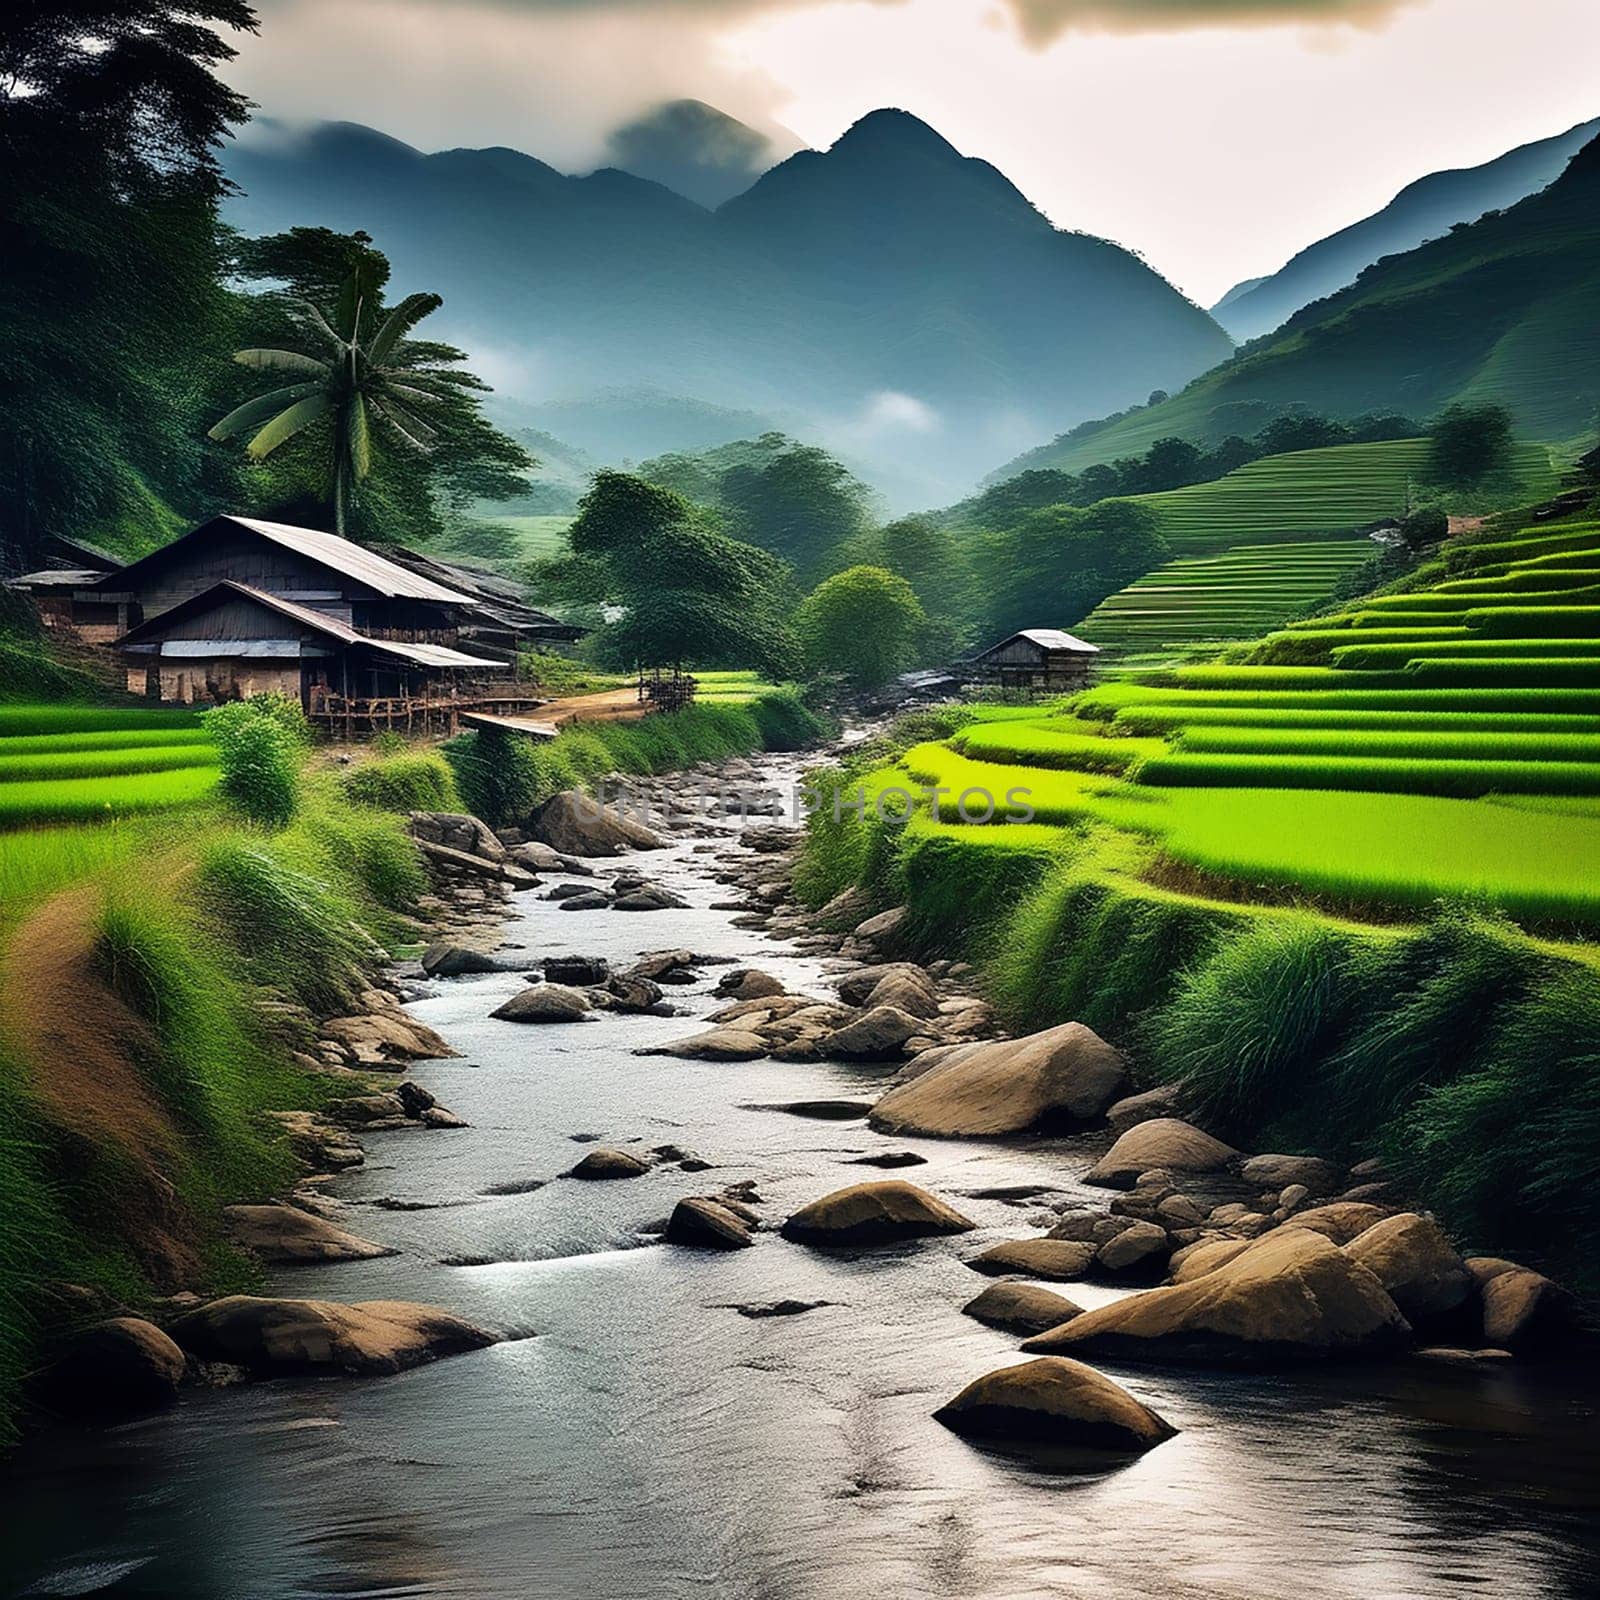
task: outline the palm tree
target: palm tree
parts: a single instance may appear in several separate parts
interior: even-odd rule
[[[464,375],[426,364],[429,357],[448,353],[442,347],[408,342],[409,331],[443,303],[436,293],[409,294],[370,332],[377,315],[377,297],[359,268],[346,282],[330,317],[309,302],[297,302],[305,318],[307,334],[327,351],[320,356],[276,347],[238,350],[233,359],[246,367],[289,375],[296,380],[234,408],[208,431],[219,442],[261,425],[246,450],[258,462],[315,423],[329,418],[331,450],[328,477],[337,533],[344,536],[349,502],[372,466],[374,416],[405,448],[428,455],[438,441],[449,403],[459,399]]]

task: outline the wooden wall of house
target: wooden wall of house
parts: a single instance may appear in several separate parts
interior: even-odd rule
[[[1017,638],[1009,641],[1004,645],[985,653],[981,661],[984,666],[1043,666],[1048,658],[1048,652],[1037,644],[1024,638]]]
[[[315,642],[326,637],[304,625],[244,596],[235,596],[203,611],[173,620],[162,628],[163,638],[193,640],[257,639],[293,639]]]
[[[357,599],[353,604],[351,625],[366,636],[400,642],[422,642],[454,647],[459,643],[459,629],[453,613],[446,608],[429,602],[402,598],[379,598]]]
[[[208,660],[160,660],[154,663],[159,698],[162,702],[187,704],[226,700],[277,691],[300,699],[302,691],[302,671],[300,662],[265,661],[254,658],[217,658]],[[152,675],[146,662],[127,666],[127,684],[130,694],[147,695]]]

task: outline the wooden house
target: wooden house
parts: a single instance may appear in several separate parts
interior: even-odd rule
[[[1100,648],[1059,629],[1024,629],[971,657],[965,664],[976,682],[1029,697],[1073,692],[1085,686]]]

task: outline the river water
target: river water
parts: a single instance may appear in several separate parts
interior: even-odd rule
[[[414,1072],[471,1129],[370,1135],[367,1164],[336,1184],[344,1226],[398,1248],[395,1257],[278,1272],[275,1292],[351,1300],[397,1298],[435,1302],[514,1336],[495,1347],[388,1379],[282,1381],[188,1395],[172,1412],[109,1429],[58,1429],[32,1438],[0,1477],[3,1593],[260,1600],[305,1596],[710,1597],[714,1600],[893,1600],[909,1596],[1386,1600],[1483,1594],[1506,1600],[1600,1595],[1600,1436],[1596,1389],[1538,1369],[1460,1370],[1413,1362],[1274,1376],[1107,1369],[1183,1431],[1133,1464],[1096,1477],[1059,1477],[972,1447],[930,1417],[971,1378],[1016,1358],[1016,1339],[958,1314],[986,1281],[962,1264],[979,1247],[1024,1232],[1025,1208],[969,1192],[1023,1184],[1104,1201],[1075,1180],[1090,1162],[1087,1143],[885,1140],[860,1121],[821,1121],[776,1108],[790,1101],[870,1097],[891,1068],[777,1063],[707,1064],[631,1054],[638,1043],[695,1031],[695,1020],[607,1015],[587,1024],[529,1028],[488,1018],[523,981],[510,973],[445,982],[412,1008],[464,1054]],[[762,1232],[751,1250],[715,1255],[660,1245],[645,1230],[681,1197],[751,1178],[773,1225],[804,1201],[880,1173],[851,1159],[892,1144],[929,1158],[908,1174],[979,1221],[980,1233],[847,1257],[816,1252]],[[598,953],[624,963],[640,951],[680,945],[761,965],[794,987],[826,995],[820,964],[707,908],[728,894],[687,842],[636,861],[692,902],[690,911],[566,913],[528,894],[504,934],[527,953]],[[601,1184],[560,1179],[593,1140],[683,1145],[716,1165]],[[786,1299],[824,1303],[802,1315],[750,1316],[737,1310]],[[714,1008],[707,981],[668,996],[699,1014]],[[1095,1304],[1110,1291],[1070,1287],[1072,1297]],[[485,1190],[541,1180],[525,1193],[488,1195]]]

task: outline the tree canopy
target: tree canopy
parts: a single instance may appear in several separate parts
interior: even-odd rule
[[[796,626],[805,652],[808,671],[819,674],[837,673],[856,688],[875,688],[887,682],[914,660],[918,636],[927,619],[912,587],[905,578],[878,566],[856,565],[825,579],[803,600],[796,614]]]
[[[676,493],[628,472],[598,471],[568,534],[571,555],[539,565],[534,576],[540,592],[553,600],[600,606],[603,620],[593,646],[604,663],[627,668],[664,665],[750,666],[784,676],[794,671],[798,651],[787,617],[793,601],[788,568],[769,553],[723,534],[708,513]]]

